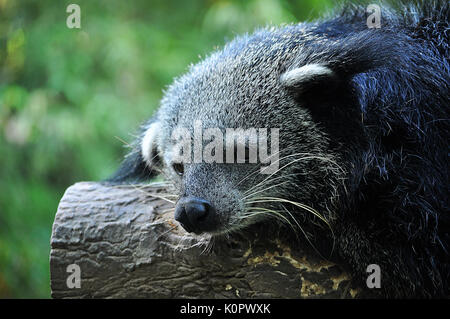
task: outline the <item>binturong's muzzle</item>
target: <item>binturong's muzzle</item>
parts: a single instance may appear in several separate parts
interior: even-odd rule
[[[181,197],[177,203],[175,210],[175,218],[187,232],[194,232],[196,235],[204,232],[211,232],[217,229],[220,223],[219,217],[216,210],[210,202],[204,199],[191,196]]]

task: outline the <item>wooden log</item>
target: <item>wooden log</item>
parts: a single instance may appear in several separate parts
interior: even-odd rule
[[[257,232],[250,236],[234,236],[220,240],[196,236],[185,232],[173,218],[173,204],[164,198],[165,189],[157,184],[139,185],[108,185],[92,182],[81,182],[68,188],[59,204],[52,230],[50,261],[52,298],[353,298],[363,296],[362,290],[352,284],[348,275],[337,265],[299,249],[293,250],[287,243],[275,238],[267,238]],[[80,289],[69,284],[74,278],[68,268],[72,263],[80,267]]]

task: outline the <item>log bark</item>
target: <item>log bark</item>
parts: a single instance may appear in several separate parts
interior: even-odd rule
[[[59,205],[52,228],[50,262],[52,298],[353,298],[362,296],[360,288],[353,286],[348,275],[337,265],[299,249],[293,250],[288,243],[256,233],[249,237],[241,236],[215,241],[212,245],[209,239],[188,234],[173,219],[173,204],[165,199],[165,188],[155,185],[125,185],[115,186],[92,182],[81,182],[68,188]],[[69,288],[68,282],[74,278],[67,268],[71,264],[79,265],[81,288]]]

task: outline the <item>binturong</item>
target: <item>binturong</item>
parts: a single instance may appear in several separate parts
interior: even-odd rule
[[[238,37],[193,66],[169,86],[154,117],[145,123],[133,148],[110,181],[118,183],[143,181],[161,173],[178,197],[174,217],[187,232],[221,238],[250,229],[268,232],[263,234],[292,233],[308,246],[314,246],[324,256],[333,256],[349,269],[355,279],[366,286],[367,266],[377,264],[381,272],[381,288],[373,290],[385,297],[441,297],[450,295],[449,134],[450,130],[449,1],[426,1],[380,3],[381,23],[379,28],[369,28],[366,6],[349,4],[341,6],[326,18],[313,22],[265,28]]]

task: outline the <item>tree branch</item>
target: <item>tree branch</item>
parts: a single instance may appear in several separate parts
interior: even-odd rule
[[[57,298],[351,298],[360,296],[359,290],[351,285],[348,275],[335,264],[320,259],[303,251],[294,251],[286,244],[277,239],[265,238],[258,233],[251,237],[240,236],[222,240],[214,240],[213,246],[207,238],[196,237],[183,231],[173,219],[173,204],[164,199],[166,190],[162,187],[153,185],[126,185],[114,186],[91,182],[82,182],[69,187],[59,204],[52,230],[50,264],[52,297]],[[81,288],[69,288],[66,281],[72,273],[65,271],[71,263],[80,266]]]

